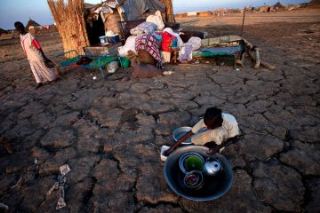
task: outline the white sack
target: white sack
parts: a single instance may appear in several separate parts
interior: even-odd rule
[[[192,45],[192,50],[195,51],[199,49],[200,49],[201,45],[201,38],[197,37],[191,37],[188,41],[187,43]]]
[[[125,45],[118,48],[118,52],[120,56],[126,56],[128,55],[128,51],[130,50],[134,52],[135,53],[136,53],[135,46],[135,41],[137,36],[131,36],[129,37],[128,37],[125,43]]]
[[[161,31],[162,30],[163,30],[165,26],[161,15],[161,13],[158,9],[154,15],[149,15],[146,20],[146,22],[150,22],[155,24],[156,26],[157,24],[157,29]]]

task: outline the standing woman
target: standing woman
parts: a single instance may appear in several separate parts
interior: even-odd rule
[[[14,26],[15,26],[16,30],[20,33],[20,39],[21,45],[26,55],[30,65],[33,74],[35,78],[37,84],[36,88],[40,87],[43,83],[53,81],[59,78],[59,76],[54,66],[53,62],[46,57],[39,43],[30,33],[26,32],[24,25],[20,22],[15,22]]]

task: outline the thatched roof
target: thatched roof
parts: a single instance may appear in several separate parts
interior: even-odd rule
[[[258,11],[261,12],[270,12],[270,6],[262,6],[258,8]]]
[[[308,4],[311,5],[320,5],[320,0],[310,0],[312,1]]]
[[[29,29],[30,26],[37,27],[38,26],[42,26],[33,20],[31,19],[30,18],[26,26],[26,29]]]
[[[8,33],[9,32],[5,30],[1,28],[0,28],[0,34]]]
[[[215,15],[212,13],[214,12],[208,11],[201,11],[203,12],[198,12],[198,16],[203,17],[207,17]]]
[[[279,2],[278,2],[272,6],[275,8],[284,8],[286,7]]]

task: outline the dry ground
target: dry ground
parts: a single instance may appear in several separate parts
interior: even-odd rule
[[[319,72],[320,56],[320,9],[280,13],[264,14],[260,17],[256,14],[249,14],[244,35],[250,42],[262,48],[262,58],[278,67],[273,71],[262,69],[254,70],[249,62],[239,72],[228,66],[196,65],[169,66],[165,68],[176,72],[171,76],[140,80],[121,81],[122,77],[128,75],[127,71],[121,71],[105,80],[93,80],[92,76],[99,73],[80,69],[74,70],[64,75],[62,80],[36,90],[28,64],[17,41],[9,40],[0,42],[0,133],[1,137],[0,152],[0,202],[9,206],[11,212],[54,212],[57,199],[55,194],[48,196],[47,192],[55,181],[59,166],[67,162],[73,170],[67,175],[66,194],[67,207],[60,212],[266,212],[279,211],[302,212],[320,212],[320,186],[320,107],[320,76]],[[234,182],[232,190],[219,200],[201,203],[193,202],[178,197],[169,190],[162,175],[162,165],[159,158],[160,145],[169,144],[171,131],[176,127],[194,124],[206,108],[215,105],[236,116],[244,136],[239,142],[228,147],[223,152],[233,164]],[[180,18],[183,27],[208,31],[210,36],[240,33],[241,17]],[[51,57],[61,51],[62,47],[57,34],[50,34],[39,37],[45,50]],[[14,153],[8,154],[3,144],[11,144]]]

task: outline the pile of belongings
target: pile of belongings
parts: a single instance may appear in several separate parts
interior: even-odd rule
[[[236,35],[230,35],[211,38],[206,38],[206,33],[190,31],[175,31],[169,27],[165,27],[160,11],[158,11],[153,14],[148,16],[145,21],[130,30],[131,35],[127,39],[124,45],[118,48],[119,55],[123,57],[128,56],[129,52],[137,55],[142,63],[158,65],[158,64],[169,63],[176,59],[181,63],[189,63],[196,60],[201,59],[216,58],[222,56],[231,56],[234,64],[242,65],[242,61],[244,53],[247,53],[255,63],[255,68],[259,68],[260,64],[268,68],[268,64],[261,62],[260,57],[259,49],[243,38]]]
[[[243,56],[246,52],[255,63],[254,67],[257,68],[261,65],[271,69],[275,68],[266,63],[261,62],[259,49],[243,38],[235,35],[230,35],[212,38],[205,38],[207,37],[206,33],[189,31],[174,31],[171,27],[166,27],[162,17],[162,12],[159,10],[153,14],[149,15],[142,23],[130,29],[130,35],[126,40],[125,44],[117,49],[120,56],[125,57],[129,56],[129,52],[136,54],[140,62],[146,64],[151,64],[160,67],[163,63],[167,63],[179,61],[181,63],[189,63],[198,59],[215,58],[222,56],[227,56],[232,58],[234,65],[243,65]]]
[[[124,46],[118,48],[119,56],[127,56],[129,51],[133,52],[139,56],[147,57],[146,53],[153,58],[154,63],[169,63],[171,60],[173,52],[178,52],[179,58],[177,59],[181,62],[187,62],[192,60],[192,52],[199,49],[201,46],[201,38],[197,37],[189,37],[187,42],[183,42],[182,38],[180,36],[179,32],[175,32],[169,27],[166,28],[161,15],[161,11],[156,11],[156,13],[147,17],[146,21],[131,29],[130,30],[131,35],[127,39]]]
[[[261,62],[259,49],[241,37],[231,35],[212,38],[206,38],[206,34],[201,32],[185,31],[175,31],[171,28],[165,26],[162,15],[165,9],[162,4],[155,0],[129,0],[125,1],[113,0],[106,0],[97,7],[93,8],[95,15],[102,19],[104,23],[106,37],[112,37],[119,36],[126,39],[125,44],[118,48],[119,55],[123,57],[127,57],[132,53],[136,54],[140,63],[154,65],[161,67],[163,63],[177,62],[186,63],[200,59],[216,58],[220,56],[231,56],[233,60],[234,64],[238,64],[242,65],[243,53],[247,53],[255,63],[254,67],[257,68],[261,65],[271,69],[274,68],[267,63]],[[130,35],[125,37],[123,33],[123,22],[129,23],[130,20],[137,20],[142,17],[146,17],[143,22],[130,29]]]

